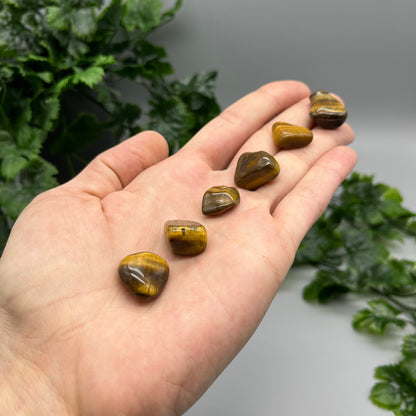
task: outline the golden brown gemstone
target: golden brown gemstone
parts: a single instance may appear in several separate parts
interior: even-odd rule
[[[164,229],[165,235],[171,249],[174,254],[183,255],[195,255],[199,254],[205,250],[207,243],[207,233],[205,227],[198,222],[183,220],[174,220],[165,222]]]
[[[347,112],[341,102],[324,90],[318,90],[311,94],[310,98],[312,105],[310,112],[310,114],[316,125],[328,129],[333,129],[342,125],[345,121],[347,117]]]
[[[235,187],[219,186],[215,186],[208,189],[204,194],[202,204],[202,210],[203,214],[208,215],[215,215],[220,214],[230,209],[239,204],[240,200],[240,196],[238,191]]]
[[[254,190],[275,178],[279,174],[280,166],[273,156],[264,151],[259,151],[257,152],[251,152],[243,153],[238,160],[234,180],[237,186],[250,190]]]
[[[154,253],[146,252],[141,252],[126,256],[120,263],[118,271],[121,279],[127,287],[133,294],[146,297],[155,297],[162,291],[168,279],[169,271],[168,263],[162,258]]]
[[[275,143],[280,147],[286,149],[291,149],[303,147],[307,145],[312,141],[313,137],[312,131],[304,127],[292,125],[287,123],[278,122],[273,124],[272,128],[273,136]]]

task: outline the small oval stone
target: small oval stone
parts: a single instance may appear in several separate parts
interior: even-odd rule
[[[144,297],[153,298],[160,294],[168,279],[169,273],[169,267],[167,262],[159,256],[150,252],[140,252],[126,256],[120,263],[118,270],[120,278],[127,287],[133,294]]]
[[[316,125],[328,129],[334,129],[342,125],[345,121],[347,117],[347,112],[341,102],[326,91],[322,90],[317,90],[310,95],[311,105],[312,103],[310,114]]]
[[[205,227],[201,224],[197,222],[184,220],[172,220],[166,222],[164,226],[164,232],[170,247],[173,253],[179,255],[195,255],[199,254],[205,250],[207,243],[207,233]]]
[[[287,123],[278,122],[273,124],[272,128],[273,136],[275,142],[280,148],[287,149],[293,149],[303,147],[311,143],[313,136],[312,131],[304,127],[292,125]]]
[[[264,151],[259,151],[257,152],[247,152],[242,154],[238,160],[234,178],[236,185],[247,190],[254,190],[275,178],[280,173],[280,166],[273,156]]]
[[[240,195],[237,189],[233,187],[221,186],[215,186],[210,188],[204,193],[202,203],[202,211],[204,215],[217,215],[225,212],[238,205],[240,201]]]

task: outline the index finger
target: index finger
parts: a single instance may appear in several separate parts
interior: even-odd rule
[[[242,98],[230,106],[198,132],[191,141],[186,144],[180,152],[183,154],[188,153],[198,157],[209,165],[213,170],[220,170],[226,167],[246,140],[266,123],[278,114],[310,94],[309,88],[304,84],[297,81],[287,80],[269,83]]]

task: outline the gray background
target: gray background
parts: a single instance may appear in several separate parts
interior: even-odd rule
[[[412,0],[314,0],[255,0],[244,2],[236,0],[187,0],[173,22],[154,34],[154,42],[165,46],[179,78],[194,72],[213,69],[219,71],[217,96],[223,108],[262,84],[277,79],[296,79],[306,82],[312,90],[325,89],[335,92],[343,98],[349,113],[349,121],[356,133],[355,148],[359,156],[357,171],[374,174],[377,180],[398,187],[404,196],[406,206],[416,211],[416,194],[414,182],[416,171],[415,103],[416,83],[416,2]],[[355,333],[350,324],[352,315],[365,302],[356,298],[327,306],[308,304],[301,299],[301,289],[311,278],[311,271],[294,269],[290,273],[258,330],[246,346],[206,394],[186,415],[191,416],[213,415],[264,416],[275,415],[296,416],[300,415],[341,416],[361,415],[381,416],[389,413],[376,408],[366,399],[373,382],[373,369],[378,365],[396,361],[400,338],[376,339]],[[414,245],[405,245],[399,256],[414,256]]]

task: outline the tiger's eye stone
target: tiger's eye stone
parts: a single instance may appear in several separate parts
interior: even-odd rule
[[[243,153],[238,160],[234,178],[236,185],[248,190],[254,190],[275,178],[280,173],[280,166],[273,156],[264,151],[259,151],[257,152],[251,152]]]
[[[272,125],[273,138],[275,142],[280,148],[287,149],[293,149],[303,147],[307,145],[312,141],[313,137],[312,131],[304,127],[292,125],[288,123],[277,122]]]
[[[171,221],[167,221],[164,226],[164,232],[172,252],[179,255],[195,255],[199,254],[205,250],[207,243],[207,233],[205,227],[198,222],[182,220],[173,220]]]
[[[324,90],[318,90],[310,95],[311,105],[312,103],[310,114],[316,125],[328,129],[334,129],[342,125],[345,121],[347,117],[347,112],[341,102]]]
[[[154,253],[146,252],[141,252],[126,256],[120,263],[118,270],[120,278],[130,291],[136,295],[151,298],[156,297],[163,289],[168,279],[169,271],[168,263],[162,258]]]
[[[202,210],[203,214],[208,215],[215,215],[223,213],[227,211],[240,203],[240,196],[238,191],[235,187],[219,186],[209,188],[204,194],[203,197],[202,206]]]

